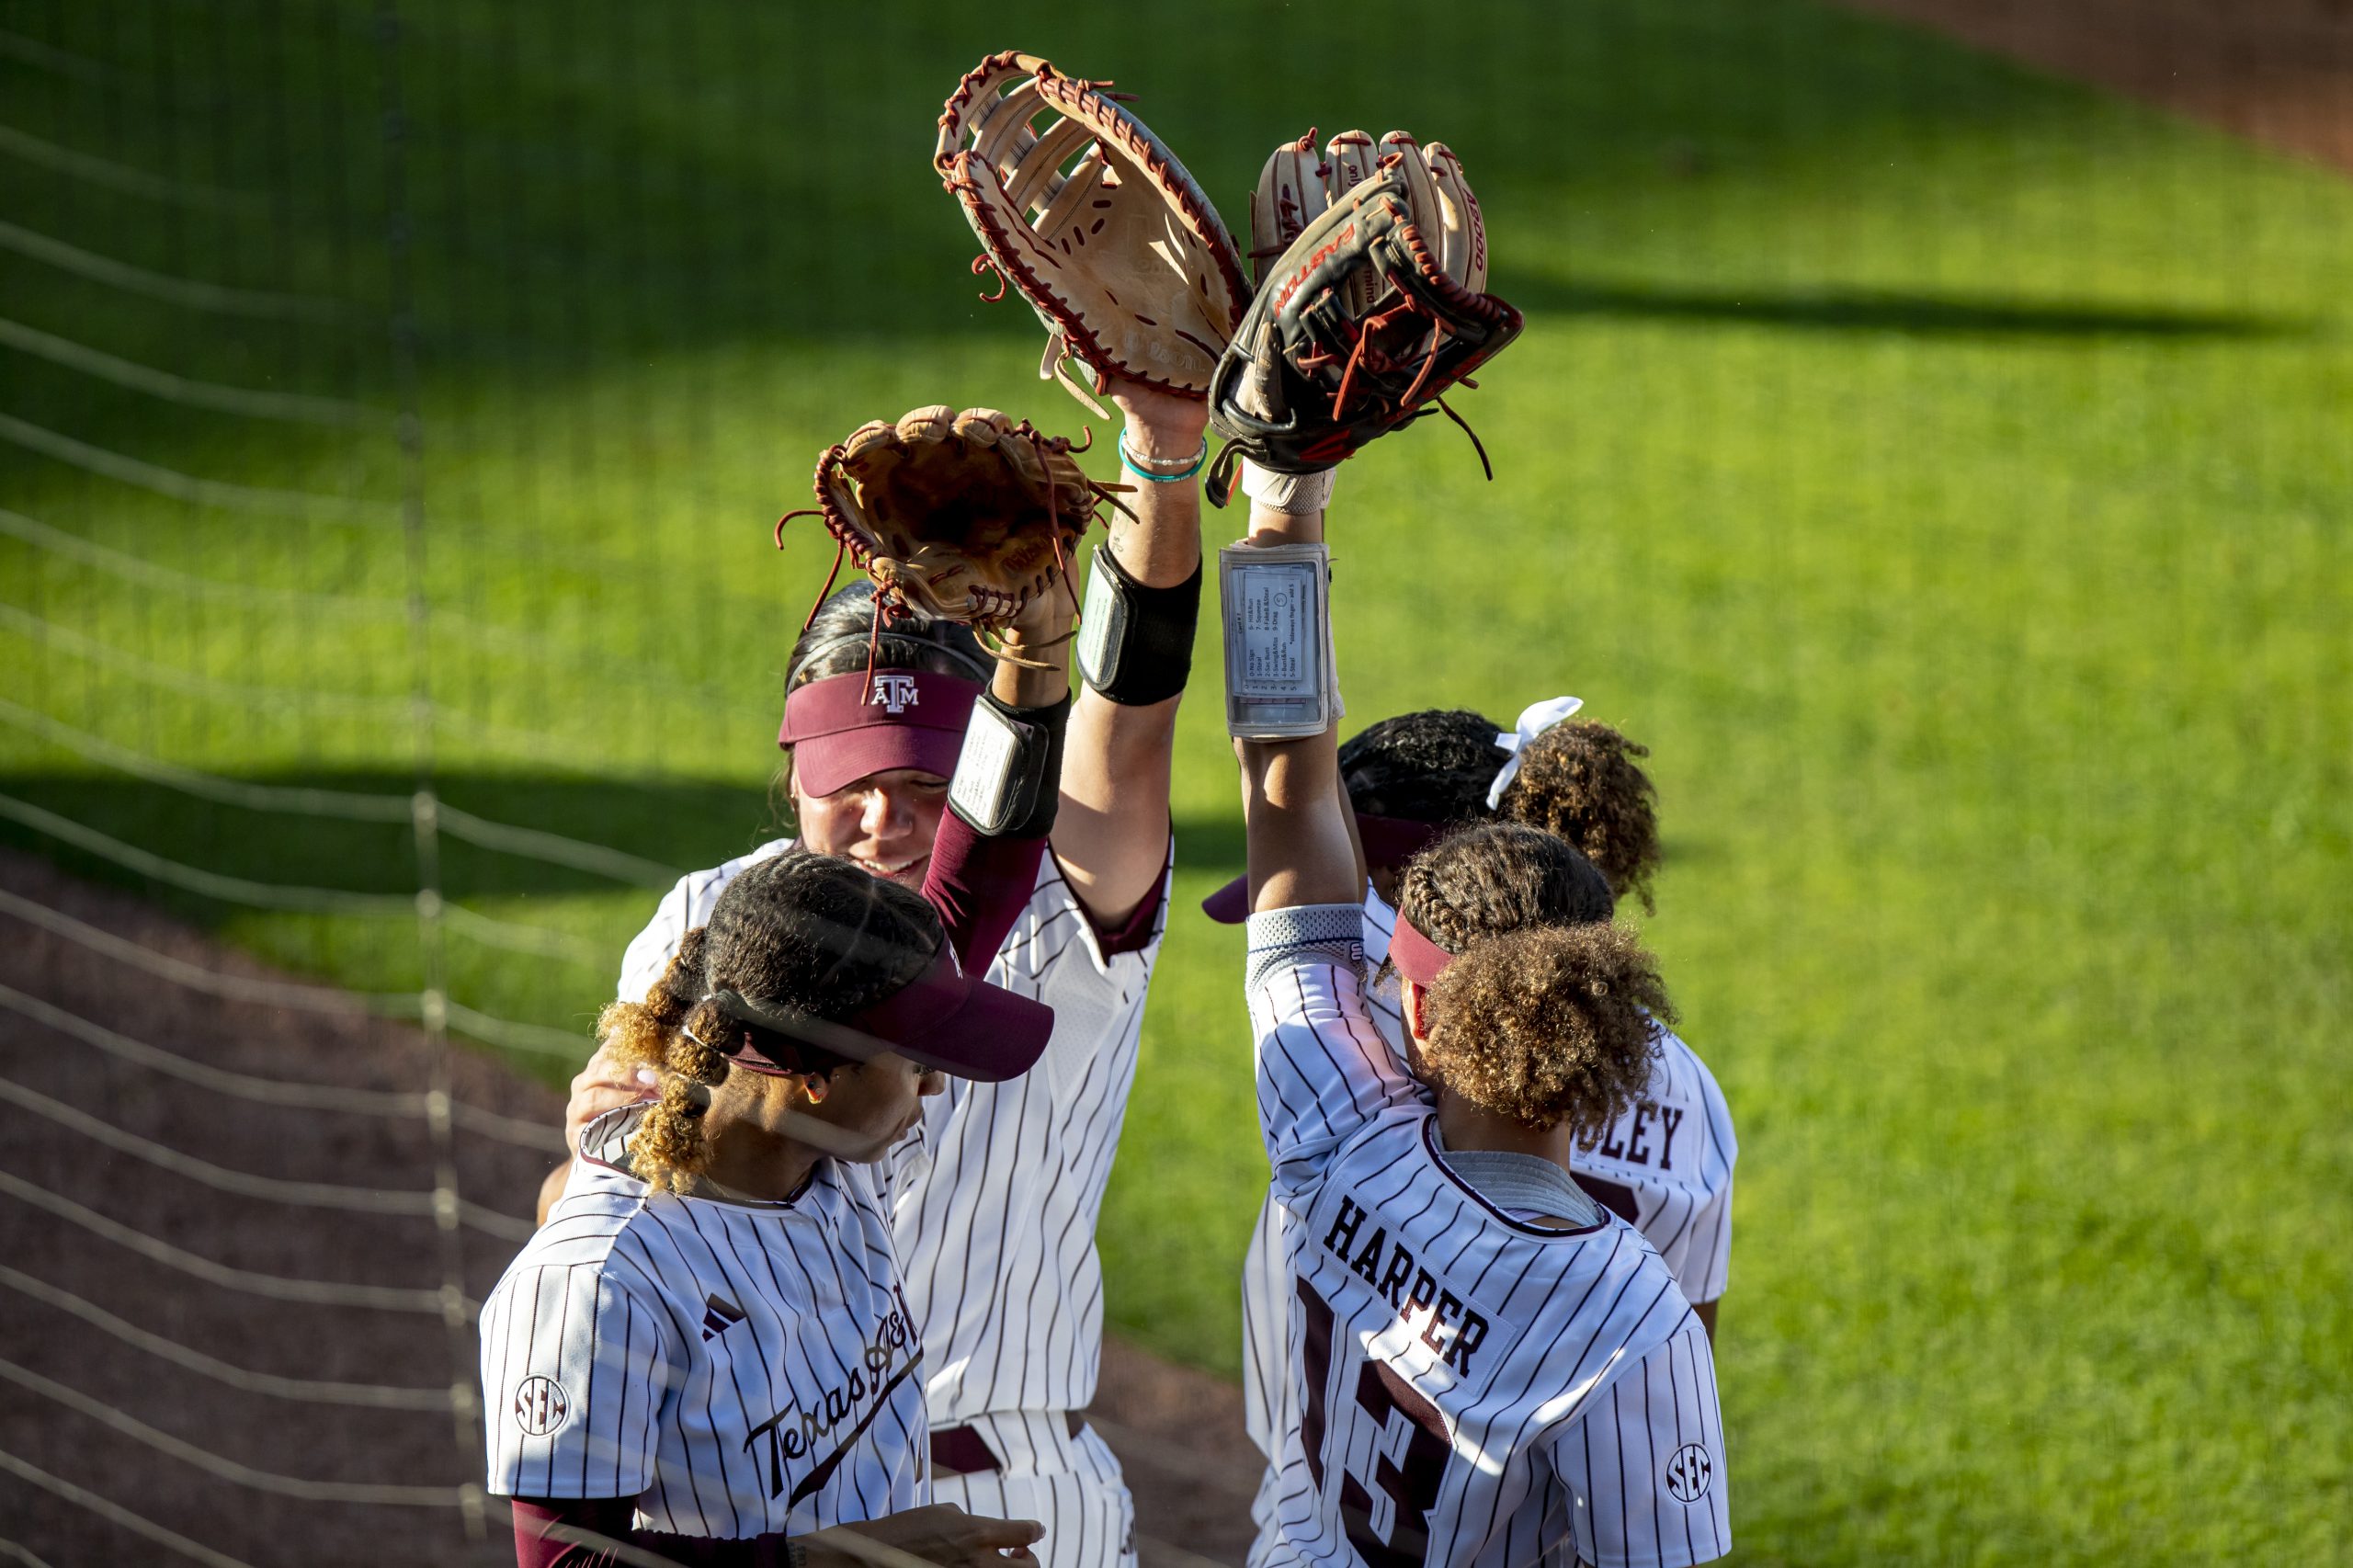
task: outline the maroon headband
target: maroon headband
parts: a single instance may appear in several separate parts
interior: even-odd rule
[[[1426,988],[1433,984],[1456,957],[1437,945],[1400,915],[1395,922],[1388,949],[1388,960],[1404,978]]]
[[[952,777],[972,706],[983,689],[979,682],[930,670],[880,669],[818,678],[795,688],[788,696],[778,744],[792,751],[795,777],[804,795],[827,796],[869,775],[896,768],[918,768],[943,778]]]
[[[1358,832],[1369,867],[1401,866],[1448,831],[1448,824],[1358,813],[1357,817]],[[1246,875],[1224,885],[1203,900],[1201,909],[1213,920],[1225,925],[1243,925],[1250,915]]]

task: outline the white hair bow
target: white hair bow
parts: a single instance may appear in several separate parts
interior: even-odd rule
[[[1497,733],[1495,743],[1510,754],[1487,793],[1487,805],[1491,811],[1499,807],[1502,797],[1519,770],[1525,748],[1547,730],[1574,715],[1583,706],[1581,698],[1565,696],[1533,704],[1523,710],[1513,732]]]

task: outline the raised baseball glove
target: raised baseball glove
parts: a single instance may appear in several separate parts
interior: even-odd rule
[[[846,554],[875,582],[878,610],[888,619],[909,613],[994,630],[1010,623],[1037,597],[1070,581],[1071,551],[1105,503],[1119,506],[1112,488],[1090,479],[1074,460],[1069,438],[1045,436],[995,410],[934,405],[914,410],[896,422],[870,421],[820,455],[813,480],[817,506],[789,513],[776,524],[779,549],[784,524],[798,516],[819,515],[838,544],[835,575]]]
[[[1377,144],[1360,131],[1336,136],[1319,157],[1312,131],[1270,156],[1252,202],[1253,254],[1260,269],[1258,291],[1212,378],[1209,423],[1226,440],[1206,488],[1213,504],[1225,505],[1240,458],[1279,473],[1310,473],[1331,468],[1373,439],[1437,410],[1462,424],[1442,398],[1518,335],[1523,320],[1513,307],[1484,290],[1488,257],[1483,219],[1457,157],[1440,142],[1423,147],[1403,131],[1392,131]]]
[[[1071,378],[1063,362],[1074,359],[1098,394],[1115,375],[1182,395],[1202,398],[1249,295],[1237,248],[1208,199],[1172,152],[1100,83],[1069,77],[1038,56],[1007,51],[989,56],[961,81],[940,117],[934,166],[961,205],[984,253],[972,266],[976,275],[993,267],[1003,285],[1008,282],[1027,299],[1050,335],[1040,377],[1055,378],[1099,416],[1106,411]],[[1046,129],[1032,129],[1042,110]]]

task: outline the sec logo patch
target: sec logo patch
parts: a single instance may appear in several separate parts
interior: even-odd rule
[[[519,1428],[527,1435],[536,1437],[550,1435],[563,1425],[569,1415],[568,1396],[559,1383],[544,1376],[534,1376],[526,1380],[517,1388],[512,1409]]]
[[[1707,1448],[1699,1444],[1688,1444],[1677,1449],[1671,1457],[1664,1472],[1665,1488],[1676,1500],[1687,1505],[1697,1503],[1707,1494],[1712,1479],[1712,1461]]]

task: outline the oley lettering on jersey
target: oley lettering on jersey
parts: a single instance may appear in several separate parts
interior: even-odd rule
[[[1360,1234],[1370,1212],[1343,1196],[1338,1213],[1322,1240],[1326,1250],[1388,1301],[1409,1327],[1416,1312],[1427,1315],[1420,1340],[1431,1350],[1440,1352],[1440,1360],[1467,1376],[1471,1370],[1470,1358],[1488,1334],[1488,1321],[1417,1264],[1412,1252],[1401,1243],[1390,1241],[1385,1227],[1375,1227],[1367,1237]]]
[[[811,1470],[793,1489],[794,1503],[820,1488],[840,1464],[843,1455],[881,1407],[882,1401],[920,1358],[920,1349],[904,1301],[894,1289],[895,1307],[879,1322],[863,1349],[862,1366],[852,1366],[847,1384],[824,1390],[814,1408],[794,1407],[783,1410],[750,1430],[744,1443],[747,1452],[765,1437],[770,1497],[784,1492],[784,1464],[802,1458],[871,1400],[871,1404],[827,1458]]]
[[[1648,1165],[1655,1153],[1658,1170],[1672,1171],[1672,1144],[1686,1113],[1683,1109],[1639,1101],[1623,1122],[1627,1131],[1621,1141],[1618,1124],[1611,1127],[1597,1151],[1601,1157]],[[1655,1119],[1661,1140],[1654,1145],[1650,1142],[1651,1123]]]

